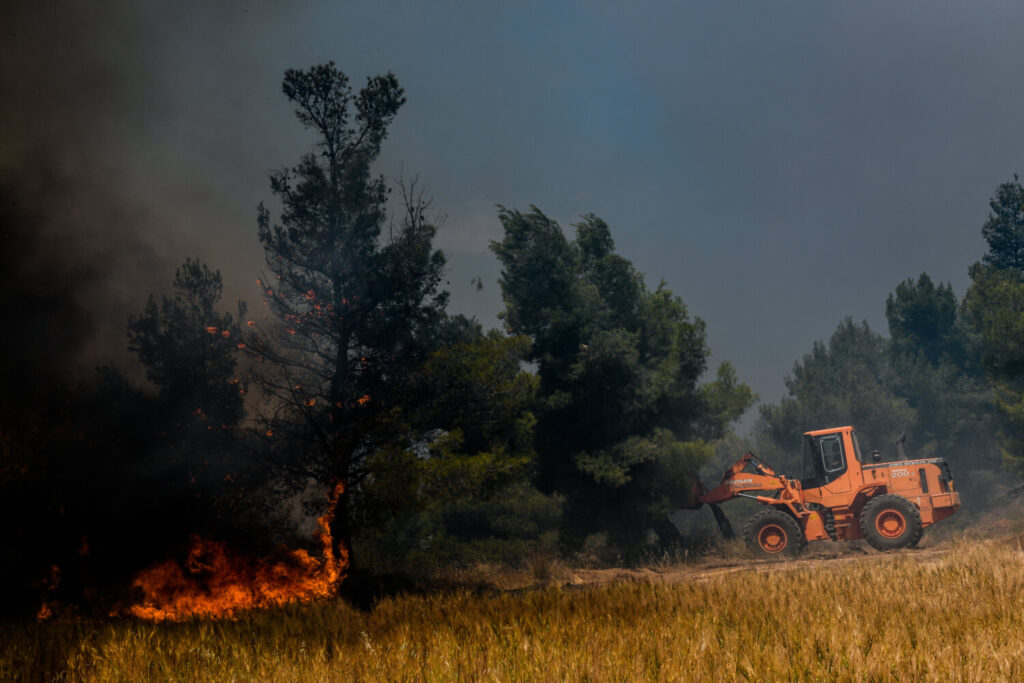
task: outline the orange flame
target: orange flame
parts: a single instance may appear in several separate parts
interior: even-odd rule
[[[61,571],[58,565],[51,565],[49,569],[49,574],[41,582],[47,596],[51,596],[60,584],[61,578]],[[40,622],[45,621],[51,618],[55,615],[55,610],[59,609],[59,604],[44,598],[41,606],[36,615],[36,619]]]
[[[348,552],[342,546],[339,556],[335,556],[331,532],[334,514],[344,487],[339,482],[332,490],[327,512],[318,519],[317,537],[322,546],[323,558],[319,560],[303,550],[290,551],[286,557],[279,559],[250,559],[231,553],[224,544],[195,536],[183,566],[172,560],[144,570],[135,579],[132,584],[143,592],[143,600],[127,609],[127,613],[140,618],[155,621],[176,621],[196,617],[231,618],[241,611],[328,598],[344,578],[348,563]]]
[[[49,602],[43,602],[42,606],[36,615],[36,619],[40,622],[48,620],[54,616],[54,612],[53,608]]]

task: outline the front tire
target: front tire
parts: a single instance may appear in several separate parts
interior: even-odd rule
[[[767,509],[760,512],[750,519],[745,527],[744,536],[748,548],[755,554],[765,558],[795,557],[801,553],[806,543],[803,533],[795,519],[790,515],[776,509]]]
[[[861,531],[865,539],[877,550],[886,551],[916,546],[923,534],[923,528],[918,508],[910,500],[894,494],[884,494],[870,500],[863,509],[860,517]]]

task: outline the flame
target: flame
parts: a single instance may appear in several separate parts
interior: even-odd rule
[[[50,603],[44,601],[40,609],[37,613],[36,618],[38,622],[46,621],[54,616],[54,610]]]
[[[231,618],[241,611],[327,598],[333,595],[338,584],[343,580],[348,564],[348,553],[343,547],[335,557],[331,531],[335,510],[344,488],[340,482],[333,487],[327,512],[318,519],[317,538],[322,545],[323,559],[318,559],[303,550],[290,551],[285,558],[250,559],[233,553],[221,542],[194,536],[184,564],[168,561],[145,570],[135,577],[132,585],[143,592],[143,600],[125,610],[132,616],[154,621],[176,621],[196,617]]]
[[[214,326],[209,326],[205,327],[205,329],[209,334],[213,335],[218,333],[218,327]]]
[[[55,592],[59,585],[61,580],[61,571],[58,565],[51,565],[47,576],[42,579],[41,583],[44,589],[45,596],[39,610],[36,615],[36,619],[40,622],[45,621],[53,617],[60,606],[57,602],[47,599]]]

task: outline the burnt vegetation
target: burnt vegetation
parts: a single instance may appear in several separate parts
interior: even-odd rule
[[[706,327],[664,283],[652,288],[634,265],[616,252],[612,226],[589,213],[573,226],[573,238],[537,207],[496,209],[505,235],[491,247],[500,263],[504,329],[492,330],[447,310],[444,255],[433,246],[438,218],[415,182],[391,187],[372,167],[406,98],[394,74],[372,77],[357,91],[332,63],[285,73],[283,92],[316,142],[294,165],[272,173],[270,187],[277,213],[260,205],[255,233],[267,256],[255,301],[224,311],[222,275],[199,259],[188,259],[139,312],[124,312],[128,350],[142,366],[146,381],[117,366],[82,371],[81,344],[90,337],[91,309],[80,293],[100,267],[49,244],[48,213],[31,202],[32,187],[3,176],[0,296],[3,303],[0,496],[4,514],[3,608],[34,613],[43,598],[101,613],[129,597],[131,579],[140,569],[184,551],[195,535],[226,540],[234,547],[264,553],[309,537],[286,509],[321,513],[325,492],[340,492],[332,520],[334,553],[351,557],[351,572],[424,576],[438,567],[484,561],[521,564],[537,556],[598,563],[631,562],[696,543],[668,521],[670,513],[686,504],[696,478],[751,447],[780,470],[797,471],[795,444],[806,429],[854,423],[883,452],[904,431],[917,454],[946,456],[960,476],[967,506],[981,506],[992,480],[1024,469],[1024,189],[1017,178],[998,187],[982,230],[990,250],[970,268],[971,286],[962,298],[924,273],[900,283],[884,303],[889,337],[849,318],[794,365],[781,401],[763,405],[751,436],[737,437],[732,426],[758,399],[725,361],[709,376]]]

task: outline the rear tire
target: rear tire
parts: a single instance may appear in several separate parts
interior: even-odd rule
[[[916,546],[923,534],[923,528],[918,508],[909,500],[901,496],[893,494],[884,494],[870,500],[863,509],[860,518],[861,531],[865,539],[877,550],[886,551]]]
[[[776,509],[769,508],[758,513],[747,522],[744,532],[744,538],[749,549],[755,554],[765,558],[796,557],[801,553],[806,543],[803,533],[795,519],[791,515]]]

